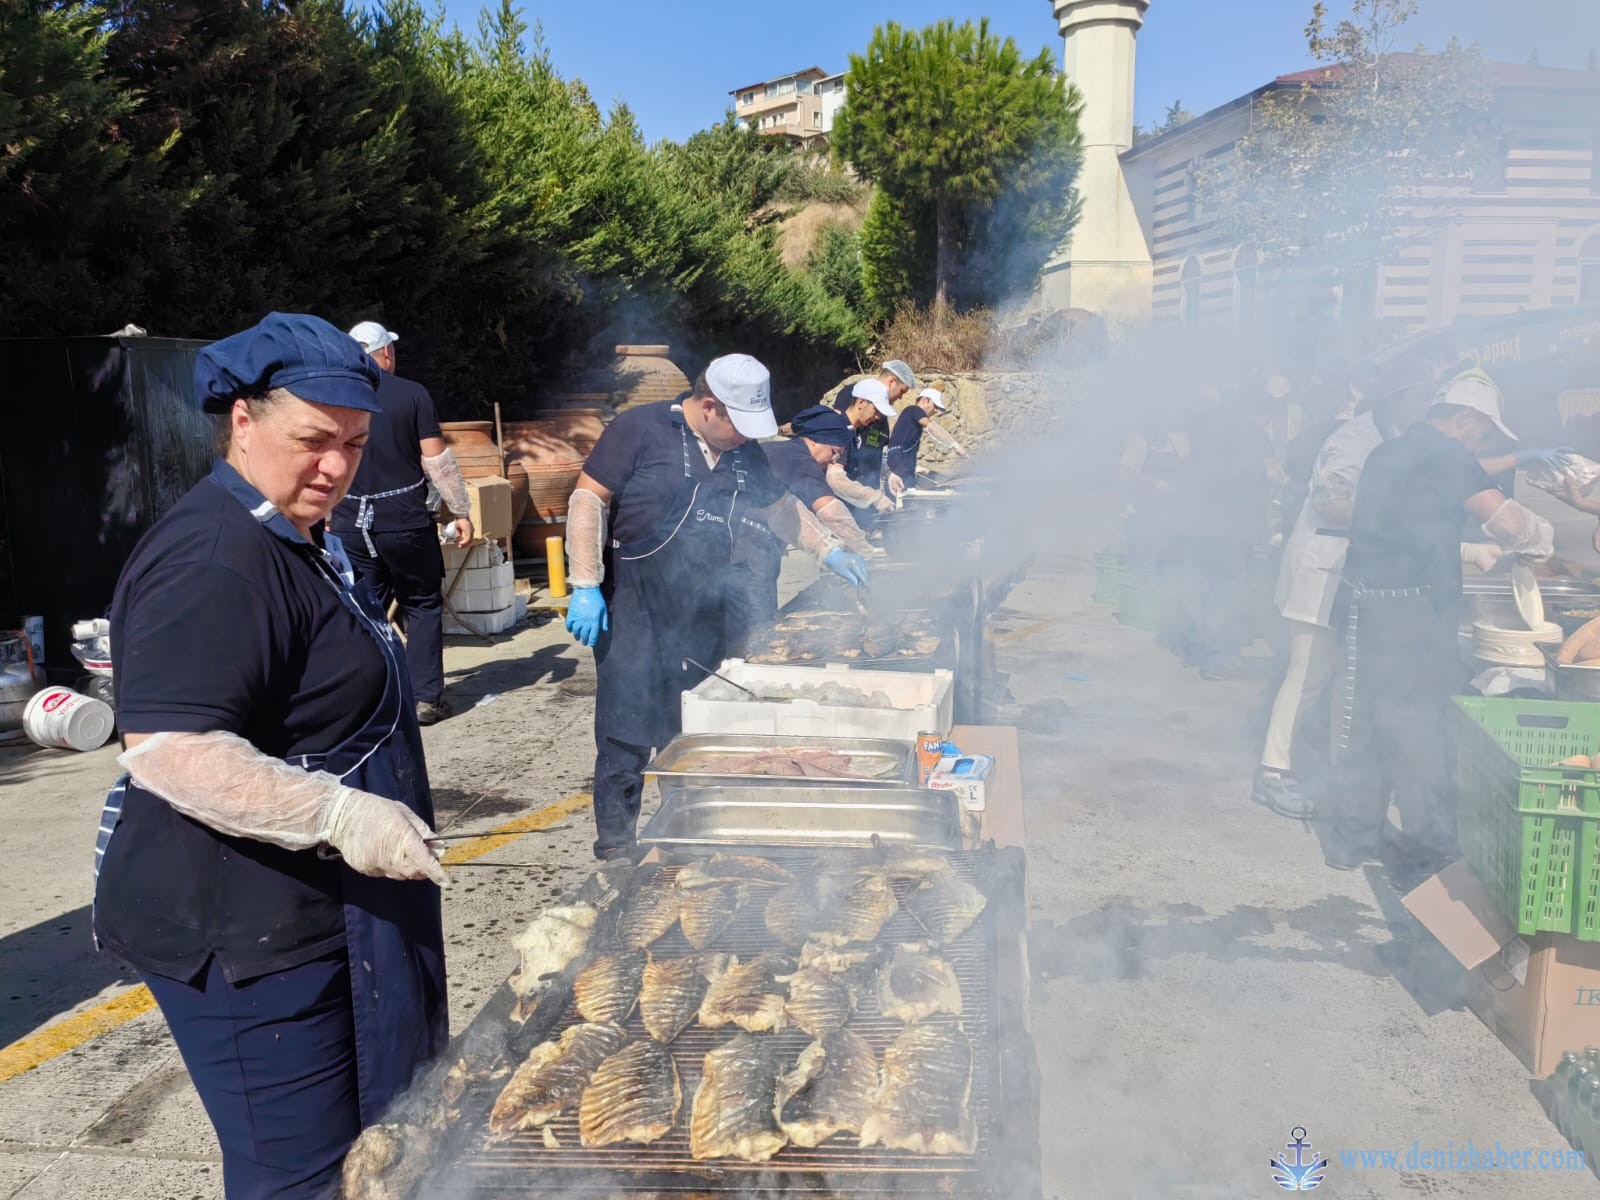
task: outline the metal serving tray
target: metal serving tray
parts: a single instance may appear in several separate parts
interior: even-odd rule
[[[667,798],[641,834],[640,843],[675,850],[713,849],[731,846],[773,848],[867,847],[874,843],[955,851],[961,847],[960,817],[954,793],[909,787],[888,788],[857,785],[794,787],[768,787],[745,784],[682,790]]]
[[[1546,678],[1557,699],[1583,701],[1600,701],[1600,667],[1558,663],[1555,658],[1559,647],[1541,646],[1546,665]]]
[[[678,734],[645,769],[645,774],[656,776],[663,798],[685,789],[720,785],[774,787],[911,787],[916,781],[916,761],[913,744],[885,739],[840,739],[816,737],[727,733]],[[846,779],[746,774],[718,770],[715,765],[695,766],[694,756],[707,753],[756,754],[772,751],[814,748],[832,750],[852,757],[852,769],[861,768],[859,777]]]
[[[1546,600],[1573,597],[1593,598],[1600,595],[1600,587],[1591,581],[1569,577],[1541,578],[1537,579],[1540,591]],[[1470,578],[1463,581],[1463,594],[1468,597],[1504,597],[1509,599],[1513,595],[1509,575],[1492,575],[1483,577]]]

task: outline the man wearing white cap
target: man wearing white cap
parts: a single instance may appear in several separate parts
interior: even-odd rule
[[[1436,750],[1445,744],[1445,717],[1450,695],[1465,679],[1456,639],[1463,612],[1461,531],[1466,517],[1505,552],[1537,560],[1552,553],[1553,533],[1550,523],[1497,489],[1479,459],[1497,441],[1516,441],[1502,420],[1497,389],[1455,382],[1442,389],[1423,421],[1370,451],[1356,491],[1335,628],[1344,631],[1344,679],[1336,705],[1334,757],[1343,776],[1332,792],[1323,852],[1330,867],[1356,869],[1379,855],[1391,795],[1399,805],[1404,830],[1393,861],[1407,885],[1439,870],[1454,854],[1454,805]],[[1516,453],[1522,462],[1547,451]]]
[[[572,593],[566,626],[580,642],[596,650],[595,854],[602,860],[633,853],[644,765],[678,730],[682,692],[698,684],[721,661],[727,588],[735,534],[744,521],[758,522],[788,544],[801,547],[853,585],[867,582],[865,560],[843,548],[773,473],[757,440],[777,433],[768,369],[750,355],[732,354],[714,360],[682,398],[626,410],[609,425],[590,454],[569,506],[567,551]]]
[[[857,430],[857,436],[848,454],[843,473],[852,481],[863,486],[867,490],[857,492],[855,498],[836,487],[836,493],[859,508],[878,507],[875,499],[866,499],[866,492],[881,494],[883,487],[883,453],[888,441],[896,403],[905,395],[919,386],[917,377],[908,364],[896,358],[885,363],[876,379],[863,380],[840,389],[833,406],[848,417]],[[862,400],[869,401],[872,411],[862,404]]]
[[[888,490],[891,495],[897,496],[915,482],[916,468],[922,438],[925,433],[960,457],[967,457],[967,451],[941,427],[933,415],[937,412],[947,412],[949,407],[939,389],[927,386],[919,394],[916,400],[906,407],[896,419],[884,456]]]
[[[445,698],[442,656],[443,561],[433,520],[426,503],[426,483],[431,481],[456,521],[458,545],[467,546],[474,537],[467,486],[450,449],[445,445],[432,398],[421,384],[395,376],[397,335],[375,321],[361,321],[348,332],[382,370],[368,440],[349,492],[330,518],[329,529],[341,542],[358,577],[373,593],[381,612],[396,600],[405,619],[407,660],[420,723],[428,726],[451,715]]]

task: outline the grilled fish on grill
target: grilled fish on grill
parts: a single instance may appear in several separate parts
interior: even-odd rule
[[[742,965],[736,956],[730,956],[723,970],[712,977],[699,1009],[700,1025],[713,1028],[732,1023],[752,1033],[775,1031],[785,1027],[785,989],[776,977],[793,969],[793,961],[768,951]]]
[[[603,956],[594,960],[579,973],[574,984],[574,995],[578,1012],[586,1021],[621,1024],[633,1010],[639,996],[642,978],[648,956],[644,950],[631,950]]]
[[[793,1145],[812,1149],[841,1131],[858,1134],[871,1110],[871,1100],[879,1082],[878,1062],[872,1048],[861,1037],[846,1027],[825,1035],[802,1051],[793,1068],[780,1078],[777,1093],[777,1113],[780,1126]]]
[[[950,963],[919,946],[903,945],[899,946],[877,977],[878,1010],[883,1014],[909,1023],[940,1013],[958,1016],[962,1014],[962,1000],[958,981]]]
[[[721,973],[726,966],[728,955],[706,954],[667,959],[651,958],[645,968],[639,998],[639,1010],[645,1029],[658,1042],[669,1043],[695,1019],[711,975]]]
[[[597,1066],[626,1043],[628,1035],[617,1026],[602,1024],[577,1024],[567,1029],[560,1038],[537,1045],[513,1074],[494,1105],[489,1121],[491,1134],[504,1139],[519,1130],[537,1127],[553,1118],[577,1101]]]
[[[949,944],[966,932],[986,907],[986,898],[978,889],[950,874],[926,879],[907,897],[906,907],[929,934],[942,944]]]
[[[626,900],[617,917],[615,936],[617,943],[629,949],[642,949],[652,944],[672,928],[679,918],[679,892],[672,887],[653,884],[642,887]]]
[[[777,891],[769,900],[764,914],[767,927],[780,941],[798,946],[810,938],[833,942],[871,941],[899,908],[888,876],[882,870],[868,869],[848,874],[823,874],[805,877]]]
[[[873,1095],[872,1108],[861,1128],[860,1144],[863,1149],[875,1144],[927,1154],[967,1154],[973,1151],[977,1139],[969,1106],[972,1074],[972,1050],[970,1042],[953,1022],[939,1021],[910,1025],[884,1053],[879,1086]]]
[[[681,1084],[674,1060],[667,1049],[655,1041],[646,1039],[632,1044],[607,1058],[595,1071],[580,1103],[580,1136],[583,1146],[594,1147],[625,1141],[647,1144],[660,1138],[672,1129],[682,1102]]]
[[[519,1023],[526,1022],[547,996],[554,993],[554,978],[562,973],[587,948],[599,917],[599,911],[594,905],[582,903],[548,908],[512,941],[520,956],[520,967],[509,979],[509,986],[518,999],[511,1018]]]
[[[707,860],[689,864],[678,871],[675,884],[682,889],[692,889],[731,883],[742,883],[776,885],[787,883],[793,878],[788,869],[761,857],[715,853]]]
[[[749,897],[751,886],[742,884],[723,884],[714,886],[700,887],[684,891],[680,898],[680,926],[687,941],[696,949],[706,949],[730,926]]]
[[[776,1053],[767,1038],[743,1033],[705,1055],[702,1079],[694,1098],[691,1117],[691,1154],[697,1159],[728,1157],[754,1162],[767,1161],[781,1149],[788,1139],[776,1120],[778,1067]]]

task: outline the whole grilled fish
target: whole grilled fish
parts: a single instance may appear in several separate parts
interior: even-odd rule
[[[659,1043],[646,1039],[632,1044],[607,1058],[595,1071],[580,1103],[580,1136],[583,1146],[594,1147],[625,1141],[647,1144],[665,1136],[672,1128],[682,1104],[681,1082],[672,1055]]]
[[[740,884],[722,884],[685,890],[680,897],[680,926],[686,939],[695,949],[704,949],[712,944],[733,922],[750,895],[751,885]]]
[[[699,1024],[712,1028],[732,1023],[752,1033],[775,1031],[785,1027],[785,988],[776,978],[792,970],[793,962],[769,951],[742,965],[736,956],[730,956],[723,970],[712,977],[699,1009]]]
[[[649,946],[670,930],[678,920],[680,895],[676,888],[654,883],[641,887],[624,901],[617,917],[615,929],[615,939],[618,944],[628,949],[642,949]]]
[[[777,1114],[780,1126],[794,1145],[812,1149],[841,1131],[858,1134],[871,1110],[871,1099],[880,1081],[876,1056],[866,1041],[847,1027],[831,1032],[802,1050],[793,1068],[780,1078],[777,1091]]]
[[[677,874],[676,883],[679,888],[688,890],[730,883],[743,883],[774,886],[789,882],[793,877],[787,869],[766,859],[754,856],[730,855],[716,853],[706,860],[692,863],[683,867]]]
[[[880,1013],[909,1023],[940,1013],[958,1016],[962,1014],[962,999],[958,980],[950,963],[919,946],[903,945],[896,949],[877,977],[877,999]]]
[[[595,1069],[627,1042],[627,1034],[616,1026],[601,1024],[580,1024],[569,1027],[558,1039],[537,1045],[510,1078],[493,1107],[489,1121],[490,1132],[499,1140],[508,1137],[517,1131],[541,1126],[577,1102]]]
[[[766,1161],[782,1149],[788,1139],[776,1120],[778,1067],[776,1053],[767,1038],[742,1033],[705,1055],[702,1080],[694,1098],[691,1119],[691,1154],[697,1159],[728,1157],[754,1162]]]
[[[587,1021],[621,1025],[632,1011],[638,999],[648,956],[644,950],[632,950],[605,955],[594,960],[580,971],[574,983],[574,996],[578,1012]]]
[[[887,874],[874,868],[847,874],[822,874],[804,877],[772,894],[765,909],[765,922],[775,937],[789,945],[799,945],[811,938],[830,942],[873,941],[884,924],[898,912],[898,903]]]
[[[950,944],[967,931],[986,907],[986,898],[978,889],[950,874],[925,879],[907,898],[906,907],[928,933],[942,944]]]
[[[659,1042],[669,1043],[694,1020],[707,989],[709,977],[722,972],[726,967],[728,955],[704,954],[664,959],[651,957],[645,968],[639,996],[639,1011],[646,1031]]]
[[[976,1135],[969,1106],[972,1071],[972,1047],[955,1022],[939,1021],[910,1025],[884,1053],[879,1086],[873,1096],[871,1111],[861,1127],[859,1143],[863,1149],[875,1144],[927,1154],[968,1154],[975,1148]]]

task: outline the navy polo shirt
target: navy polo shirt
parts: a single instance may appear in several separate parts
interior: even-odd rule
[[[1425,422],[1374,449],[1365,464],[1355,498],[1344,577],[1372,588],[1431,587],[1436,608],[1444,609],[1461,601],[1462,577],[1459,549],[1467,499],[1496,486],[1471,451]]]
[[[854,430],[853,440],[847,448],[846,473],[853,480],[877,488],[881,483],[884,452],[890,437],[890,423],[881,413],[877,413],[873,421],[863,428]],[[835,398],[834,408],[841,413],[846,412],[855,401],[853,384],[842,389]]]
[[[328,524],[333,533],[346,538],[355,532],[360,496],[372,496],[407,488],[423,479],[420,444],[423,439],[443,437],[433,401],[424,386],[384,371],[375,394],[380,411],[373,415],[368,440],[347,498],[339,504]],[[434,522],[426,504],[427,485],[373,502],[373,532],[402,531],[428,528]]]
[[[885,467],[910,485],[913,481],[927,414],[919,406],[911,405],[901,412],[896,420],[885,451]]]
[[[799,499],[808,511],[814,511],[817,500],[833,497],[834,493],[827,482],[825,469],[815,461],[802,437],[797,437],[762,444],[762,448],[773,473],[788,491]],[[735,562],[765,561],[769,559],[780,559],[787,546],[765,527],[746,523],[741,525],[736,535],[734,557]]]
[[[730,477],[734,469],[734,453],[722,452],[714,470],[710,468],[674,400],[644,405],[621,412],[605,429],[585,462],[584,472],[612,493],[610,537],[621,544],[652,540],[666,520],[680,517],[687,498],[685,468],[694,480]],[[737,453],[745,471],[745,503],[752,508],[765,508],[782,498],[785,489],[770,467],[761,444],[747,441]]]
[[[387,679],[384,656],[314,560],[321,552],[301,539],[278,536],[246,506],[266,503],[228,465],[220,462],[141,539],[121,574],[111,611],[117,722],[124,733],[227,731],[276,759],[331,751],[357,733],[379,706]],[[175,978],[192,978],[214,953],[230,979],[249,978],[311,960],[344,944],[340,864],[250,839],[228,837],[180,814],[155,796],[130,784],[120,825],[108,846],[97,885],[96,928],[102,940],[142,970]]]

